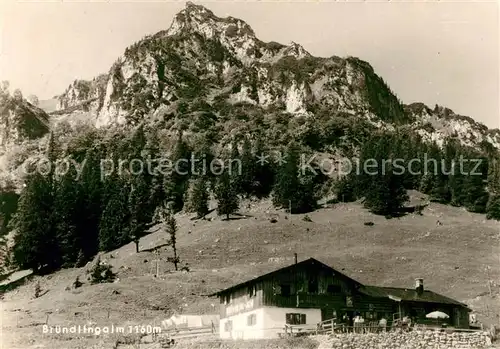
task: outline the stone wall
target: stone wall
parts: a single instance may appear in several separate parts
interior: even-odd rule
[[[375,334],[336,334],[331,336],[327,342],[321,343],[320,349],[330,349],[334,348],[343,349],[479,349],[491,347],[491,340],[488,332],[444,332],[428,330],[417,330],[410,332],[390,332]]]

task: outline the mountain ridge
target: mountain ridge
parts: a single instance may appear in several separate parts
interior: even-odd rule
[[[437,105],[433,108],[421,103],[403,104],[369,63],[354,57],[314,57],[296,42],[287,45],[259,40],[250,26],[242,20],[232,17],[220,18],[203,6],[190,3],[173,18],[170,28],[144,38],[126,48],[107,73],[101,74],[90,80],[75,80],[57,99],[57,103],[45,103],[52,108],[45,113],[23,99],[23,104],[43,115],[43,132],[31,137],[17,137],[14,133],[3,137],[0,177],[21,183],[23,178],[17,178],[23,161],[38,158],[45,140],[38,141],[52,131],[66,139],[77,136],[81,129],[95,128],[112,133],[114,128],[123,129],[126,135],[139,123],[171,135],[181,132],[187,136],[193,135],[209,139],[223,147],[247,134],[256,132],[267,139],[271,147],[280,147],[299,136],[313,150],[341,156],[352,156],[369,135],[378,130],[396,131],[402,129],[440,147],[450,138],[458,139],[462,145],[490,154],[500,150],[500,129],[490,129],[471,118],[454,113],[451,109]],[[33,120],[31,111],[18,120]]]
[[[401,125],[407,125],[424,138],[442,145],[446,137],[458,137],[464,145],[476,147],[483,141],[490,143],[495,149],[500,149],[500,131],[490,130],[482,124],[470,118],[461,116],[444,107],[429,108],[428,106],[416,108],[417,103],[406,105],[402,103],[368,62],[352,57],[314,57],[301,46],[293,41],[289,46],[273,42],[265,43],[257,38],[252,28],[245,21],[232,17],[221,18],[205,7],[188,2],[185,8],[175,15],[169,28],[149,36],[128,47],[106,74],[101,75],[88,82],[77,80],[59,97],[58,113],[62,113],[69,108],[82,109],[89,112],[96,127],[137,123],[180,100],[204,99],[217,112],[213,101],[221,99],[229,103],[248,103],[260,108],[265,112],[276,109],[288,114],[315,117],[320,109],[327,109],[331,114],[345,113],[365,120],[379,128],[393,129]]]

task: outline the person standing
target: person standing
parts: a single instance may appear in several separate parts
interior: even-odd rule
[[[386,332],[387,325],[387,321],[383,316],[379,321],[379,328],[380,328],[382,332]]]
[[[355,332],[360,333],[364,332],[363,331],[364,320],[361,315],[356,315],[354,319],[354,324]]]

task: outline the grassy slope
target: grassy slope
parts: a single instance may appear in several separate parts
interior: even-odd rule
[[[297,252],[300,259],[314,257],[367,284],[413,287],[415,277],[424,277],[425,287],[471,304],[479,314],[480,321],[494,321],[499,311],[498,302],[500,271],[499,223],[485,220],[483,215],[469,213],[462,209],[432,203],[424,212],[424,216],[409,216],[390,220],[372,215],[357,204],[341,204],[309,214],[313,222],[304,222],[301,214],[285,220],[285,214],[274,210],[267,201],[249,207],[245,206],[241,211],[253,217],[229,221],[192,221],[185,214],[178,217],[180,228],[178,239],[179,256],[192,267],[189,273],[170,273],[171,266],[165,261],[161,261],[162,278],[152,278],[154,253],[148,252],[135,253],[133,243],[103,256],[118,271],[119,282],[111,284],[88,285],[85,272],[89,267],[60,271],[50,276],[34,278],[14,291],[7,293],[2,303],[3,339],[5,348],[28,348],[43,344],[47,348],[109,348],[115,337],[102,335],[96,338],[65,334],[43,334],[40,324],[44,324],[48,311],[50,325],[90,324],[97,325],[157,325],[176,310],[186,313],[215,313],[219,310],[217,300],[204,295],[293,262],[293,253]],[[167,242],[167,236],[160,231],[141,239],[141,249],[147,249]],[[42,290],[49,291],[38,299],[32,299],[35,280],[40,280]],[[78,275],[85,285],[77,290],[65,290]],[[493,298],[489,296],[488,278],[498,281],[492,286]],[[278,223],[269,223],[269,217],[279,215]],[[160,255],[164,259],[172,253],[164,249]],[[363,226],[364,221],[374,221],[374,227]]]

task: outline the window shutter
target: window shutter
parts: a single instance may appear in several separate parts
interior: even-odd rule
[[[255,314],[251,314],[247,316],[247,326],[252,326],[256,324],[256,316]]]
[[[300,314],[300,320],[299,324],[306,324],[306,314]]]

